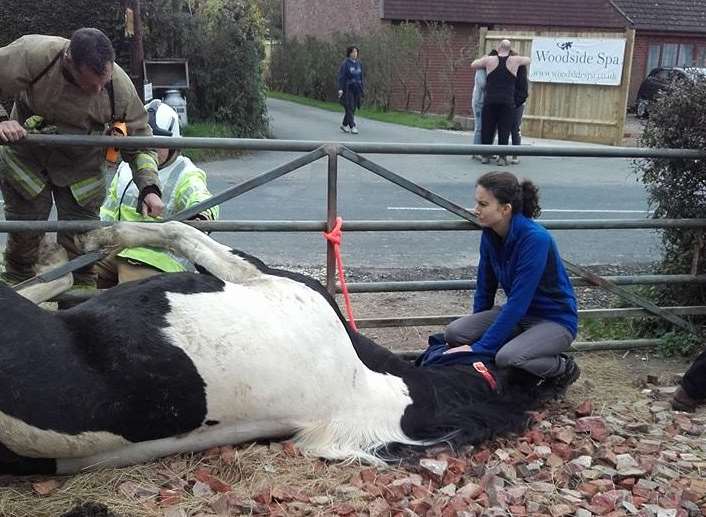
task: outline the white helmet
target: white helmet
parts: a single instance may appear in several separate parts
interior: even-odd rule
[[[154,99],[145,105],[149,118],[149,124],[155,136],[163,136],[180,137],[179,117],[175,110],[165,103],[158,99]]]

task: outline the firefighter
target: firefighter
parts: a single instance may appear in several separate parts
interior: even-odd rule
[[[29,132],[87,135],[107,135],[113,125],[123,123],[130,135],[151,136],[147,113],[129,77],[114,61],[115,56],[111,41],[99,29],[83,28],[74,32],[70,40],[55,36],[27,35],[0,49],[0,97],[15,97],[10,116],[0,105],[0,144],[20,142]],[[47,220],[54,204],[59,220],[78,220],[97,219],[105,196],[106,178],[105,148],[22,145],[0,145],[0,180],[6,220]],[[129,165],[139,192],[139,210],[153,216],[159,216],[163,209],[155,152],[147,149],[125,149],[121,153]],[[5,272],[1,275],[4,283],[15,284],[32,276],[42,233],[9,233],[5,255]],[[75,286],[95,286],[95,274],[90,266],[74,272]],[[58,241],[72,258],[80,254],[71,232],[59,232]]]

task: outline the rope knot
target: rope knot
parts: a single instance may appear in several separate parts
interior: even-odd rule
[[[342,224],[342,219],[340,216],[336,218],[336,223],[333,229],[329,232],[323,232],[325,239],[333,245],[338,246],[341,244],[342,236],[342,230],[341,232]]]
[[[340,246],[342,239],[342,219],[340,216],[336,218],[336,223],[333,229],[329,232],[323,232],[324,237],[334,248],[335,255],[338,272],[347,312],[348,316],[348,322],[351,328],[357,333],[357,330],[345,278],[345,274],[340,250]]]

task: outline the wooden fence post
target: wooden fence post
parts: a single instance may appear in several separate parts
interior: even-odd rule
[[[622,75],[621,95],[619,99],[616,107],[618,114],[615,139],[615,146],[621,146],[623,142],[624,130],[631,80],[632,61],[633,57],[635,36],[635,30],[632,28],[627,28],[625,32],[626,42]]]

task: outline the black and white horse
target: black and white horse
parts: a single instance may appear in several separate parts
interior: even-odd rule
[[[387,444],[426,445],[446,441],[478,443],[498,433],[521,429],[526,422],[527,412],[542,396],[535,380],[514,372],[495,371],[498,387],[494,390],[471,366],[417,368],[350,329],[335,302],[318,282],[299,274],[268,268],[258,260],[219,244],[198,231],[181,223],[118,225],[93,232],[85,239],[89,247],[162,246],[186,257],[210,274],[168,274],[121,285],[66,311],[52,312],[36,306],[42,295],[30,301],[6,287],[0,287],[0,473],[69,473],[89,468],[120,466],[149,461],[162,456],[258,439],[291,436],[304,453],[329,458],[380,462],[381,452]]]

